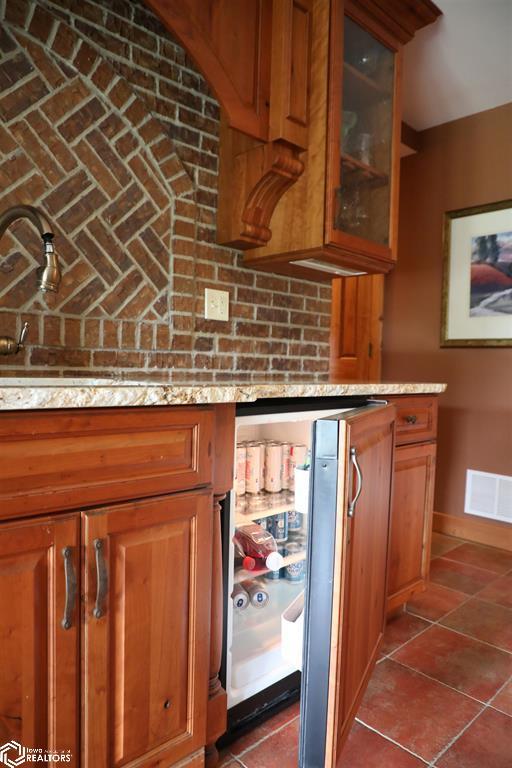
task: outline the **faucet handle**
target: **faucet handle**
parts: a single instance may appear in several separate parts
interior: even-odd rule
[[[24,342],[27,336],[29,331],[30,325],[28,322],[25,322],[22,327],[22,328],[17,346],[17,351],[19,351],[23,348]]]
[[[0,355],[14,355],[24,349],[24,342],[28,334],[29,328],[29,322],[23,324],[18,343],[14,338],[7,336],[0,337]]]

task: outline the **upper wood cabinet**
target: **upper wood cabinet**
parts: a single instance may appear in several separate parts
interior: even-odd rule
[[[221,129],[218,229],[218,242],[245,249],[244,262],[247,266],[304,278],[327,281],[337,276],[390,271],[396,258],[401,111],[400,93],[401,53],[405,35],[396,28],[401,8],[391,2],[379,16],[373,15],[366,0],[313,0],[308,18],[310,25],[301,25],[302,43],[297,42],[293,57],[302,63],[303,83],[308,82],[308,100],[306,112],[307,144],[305,153],[288,146],[263,145],[237,134],[224,119]],[[296,80],[290,77],[296,67],[292,65],[288,71],[288,79],[272,81],[271,100],[280,83],[288,88],[288,103],[298,98]],[[295,39],[288,29],[288,40]]]
[[[431,0],[251,0],[145,0],[186,49],[204,75],[221,104],[219,195],[217,238],[219,243],[246,250],[245,264],[253,268],[314,279],[330,280],[333,276],[389,271],[395,258],[400,132],[400,50],[417,30],[433,22],[441,13]]]

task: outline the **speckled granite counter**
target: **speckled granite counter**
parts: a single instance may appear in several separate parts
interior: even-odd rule
[[[279,398],[322,397],[326,396],[436,394],[443,393],[447,385],[439,383],[371,383],[339,384],[306,382],[280,383],[263,381],[255,383],[203,384],[192,382],[188,384],[166,384],[138,381],[117,381],[108,379],[52,378],[0,378],[0,410],[11,410],[145,406],[152,406],[241,402],[250,402],[264,398]]]

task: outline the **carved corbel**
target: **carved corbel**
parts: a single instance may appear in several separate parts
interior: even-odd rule
[[[300,156],[301,150],[281,140],[264,143],[257,143],[225,126],[221,132],[220,177],[218,222],[218,241],[223,244],[242,249],[254,248],[266,245],[272,236],[271,221],[275,208],[286,191],[300,178],[305,166]]]

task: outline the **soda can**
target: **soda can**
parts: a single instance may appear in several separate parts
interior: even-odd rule
[[[308,449],[306,445],[300,444],[293,444],[290,449],[289,472],[289,487],[294,490],[295,482],[294,471],[297,466],[305,465],[307,458]]]
[[[232,598],[234,606],[237,610],[244,610],[248,607],[250,600],[249,594],[247,592],[241,584],[235,584],[232,594]]]
[[[278,443],[267,443],[265,451],[265,490],[275,493],[282,491],[282,481],[281,477],[282,463],[282,446]]]
[[[305,560],[299,560],[298,562],[290,563],[285,566],[285,578],[290,581],[295,582],[302,582],[305,578]],[[287,552],[288,556],[295,554],[303,550],[303,549],[299,544],[293,543],[289,543],[287,547]]]
[[[274,571],[270,571],[265,574],[265,578],[270,581],[273,581],[281,579],[285,577],[285,568],[283,567]],[[287,547],[279,547],[278,550],[279,554],[281,554],[283,558],[287,555]]]
[[[249,443],[246,448],[246,492],[252,494],[257,494],[261,490],[260,485],[260,472],[261,454],[260,445],[256,443]]]
[[[269,517],[268,529],[278,544],[284,543],[288,541],[288,519],[287,512],[283,512]]]
[[[287,490],[290,486],[290,462],[291,444],[283,441],[282,446],[282,488]]]
[[[235,487],[236,495],[242,495],[246,493],[246,465],[247,451],[245,445],[238,445],[236,451],[236,472]]]
[[[288,518],[288,529],[289,533],[290,533],[302,530],[302,514],[294,510],[289,510],[287,514]]]
[[[260,450],[260,490],[263,491],[265,487],[265,460],[266,446],[265,442],[259,442]]]
[[[261,608],[265,607],[269,601],[269,597],[268,593],[258,581],[245,581],[241,583],[248,595],[251,603],[254,607]]]

